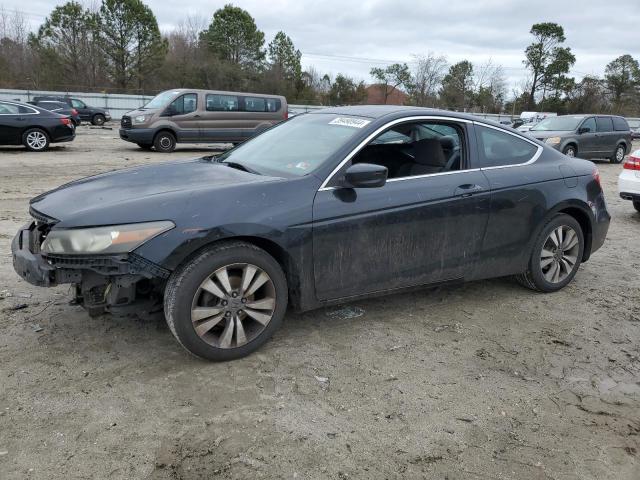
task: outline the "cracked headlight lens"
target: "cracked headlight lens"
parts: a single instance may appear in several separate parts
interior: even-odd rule
[[[41,251],[46,254],[115,254],[131,252],[147,241],[175,227],[174,222],[166,221],[153,222],[97,227],[91,228],[51,230],[42,244]]]

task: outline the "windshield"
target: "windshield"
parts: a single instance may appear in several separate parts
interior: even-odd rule
[[[320,166],[371,121],[364,118],[343,116],[332,114],[306,114],[297,116],[280,124],[221,156],[216,160],[228,163],[235,163],[261,174],[293,176],[302,176],[308,174]]]
[[[560,116],[558,117],[551,117],[543,120],[534,126],[531,130],[534,131],[574,131],[580,123],[585,117],[569,116]]]
[[[146,104],[143,108],[154,109],[158,109],[164,107],[173,98],[181,92],[179,91],[166,91],[161,93],[154,97],[151,101]]]

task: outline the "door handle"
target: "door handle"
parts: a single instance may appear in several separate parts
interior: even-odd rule
[[[455,190],[454,194],[457,196],[468,197],[476,193],[478,193],[484,190],[482,186],[475,184],[465,184],[458,186]]]
[[[194,115],[194,118],[198,118],[202,117],[198,114]]]

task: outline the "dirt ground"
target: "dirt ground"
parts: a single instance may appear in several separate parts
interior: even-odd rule
[[[80,128],[76,142],[54,147],[46,154],[32,154],[18,148],[0,148],[0,429],[0,479],[151,479],[274,478],[389,479],[412,478],[465,479],[640,479],[640,216],[629,203],[618,198],[616,184],[621,165],[598,164],[613,220],[605,246],[583,265],[574,282],[560,293],[544,295],[525,290],[508,278],[362,301],[348,306],[286,316],[284,327],[256,354],[232,363],[212,364],[192,358],[177,344],[164,324],[108,317],[90,318],[80,307],[68,305],[70,288],[38,289],[19,279],[11,267],[10,242],[17,228],[28,220],[28,198],[69,180],[130,165],[197,156],[214,149],[181,147],[171,156],[142,151],[117,139],[117,130]]]

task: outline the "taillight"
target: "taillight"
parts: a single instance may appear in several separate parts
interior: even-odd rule
[[[64,118],[60,118],[61,123],[65,125],[70,126],[71,124],[71,119],[67,117],[62,117]]]
[[[288,118],[288,112],[286,109],[284,112],[284,119],[287,120]]]
[[[78,115],[78,111],[74,108],[72,108],[72,114],[74,115]]]
[[[599,171],[596,167],[592,172],[592,176],[594,180],[598,183],[599,186],[601,186],[601,180],[600,176]]]
[[[629,155],[626,161],[623,166],[624,169],[635,170],[640,170],[640,157]]]

